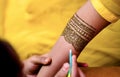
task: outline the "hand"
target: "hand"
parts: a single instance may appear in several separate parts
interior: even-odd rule
[[[23,70],[24,74],[28,77],[36,77],[37,73],[39,72],[40,68],[42,65],[46,65],[51,63],[52,59],[47,57],[47,53],[46,55],[34,55],[23,61],[24,66]]]
[[[85,75],[84,74],[78,66],[77,64],[76,57],[74,54],[72,57],[73,62],[72,60],[72,72],[71,77],[85,77]],[[69,64],[68,63],[64,63],[64,64],[57,74],[56,73],[55,77],[66,77],[69,69]],[[84,64],[83,62],[82,64]]]

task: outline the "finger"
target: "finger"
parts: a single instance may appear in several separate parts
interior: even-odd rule
[[[79,77],[77,64],[76,57],[74,54],[72,57],[72,77]]]
[[[85,75],[80,68],[78,68],[79,76],[81,77],[85,77]]]
[[[50,58],[38,55],[35,55],[30,58],[32,63],[37,64],[51,64],[49,63],[53,60]]]
[[[64,63],[64,65],[62,67],[55,76],[56,77],[66,77],[69,69],[69,64],[68,63]]]
[[[37,77],[37,75],[27,75],[24,77]]]
[[[88,64],[87,63],[83,63],[79,62],[80,63],[77,63],[79,67],[88,67]]]
[[[29,75],[36,74],[37,74],[42,65],[45,65],[50,64],[51,60],[52,59],[39,55],[34,55],[30,57],[24,61],[23,60],[24,66],[24,72],[27,74],[31,74]]]

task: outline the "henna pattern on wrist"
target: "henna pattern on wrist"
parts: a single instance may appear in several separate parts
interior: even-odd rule
[[[95,35],[96,31],[96,29],[92,27],[92,26],[88,24],[84,21],[76,14],[73,15],[73,16],[67,24],[67,25],[62,34],[63,37],[64,35],[65,40],[69,43],[73,45],[73,46],[76,50],[77,51],[82,51],[82,50],[87,44]]]

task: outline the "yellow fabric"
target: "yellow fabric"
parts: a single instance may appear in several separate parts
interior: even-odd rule
[[[114,22],[118,20],[120,16],[120,5],[119,5],[115,2],[113,1],[118,1],[119,3],[119,0],[91,0],[91,2],[94,7],[99,14],[105,19],[110,22]]]
[[[4,17],[5,4],[6,3],[5,0],[0,0],[0,37],[2,37],[3,33],[3,29],[4,19],[3,21]]]
[[[110,22],[115,22],[106,28],[97,35],[85,48],[78,59],[78,61],[87,62],[89,66],[105,66],[116,65],[120,65],[120,56],[119,58],[120,54],[120,26],[120,19],[119,21],[120,13],[120,0],[91,0],[91,2],[96,11],[105,19]],[[116,22],[114,21],[118,21]]]
[[[83,62],[87,62],[90,67],[104,66],[119,65],[120,65],[120,20],[118,21],[117,22],[112,24],[107,27],[96,36],[85,48],[79,57],[78,60],[79,61]]]
[[[52,1],[44,0],[0,0],[0,1],[4,3],[0,3],[0,34],[1,36],[0,37],[7,39],[14,47],[19,55],[21,59],[23,59],[27,58],[27,56],[37,53],[42,54],[48,52],[54,44],[60,35],[66,24],[71,17],[80,7],[87,0],[50,0]],[[120,21],[117,22],[106,28],[97,36],[89,43],[83,51],[81,55],[79,56],[78,61],[86,62],[90,65],[88,66],[96,66],[111,65],[115,65],[118,60],[119,62],[120,58],[120,52],[119,54],[120,48],[120,26],[119,28]]]
[[[120,54],[120,27],[119,23],[120,24],[119,16],[120,18],[120,4],[119,6],[120,0],[91,0],[91,2],[96,11],[105,19],[110,22],[114,22],[116,23],[114,23],[110,25],[98,34],[85,48],[78,59],[78,61],[87,62],[89,66],[107,66],[116,65],[120,65],[120,56],[119,58]],[[115,22],[116,20],[117,22]]]
[[[101,1],[105,7],[111,11],[111,12],[120,17],[120,0],[101,0]]]
[[[45,0],[3,0],[1,1],[6,1],[6,4],[4,4],[0,5],[0,7],[4,7],[5,8],[1,11],[4,12],[5,12],[3,16],[5,16],[1,19],[4,20],[4,24],[0,28],[4,27],[1,32],[4,32],[4,35],[1,36],[3,37],[9,41],[14,47],[17,51],[21,58],[22,59],[28,58],[27,57],[27,56],[38,53],[41,54],[48,52],[54,44],[58,38],[61,34],[67,22],[70,18],[78,9],[85,1],[85,0],[82,1],[82,3],[78,0],[49,0],[51,1]]]

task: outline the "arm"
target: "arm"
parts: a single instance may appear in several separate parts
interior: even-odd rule
[[[23,62],[24,65],[23,72],[25,76],[26,77],[36,77],[37,73],[38,73],[40,68],[41,68],[42,65],[46,65],[50,64],[52,60],[50,59],[52,58],[48,58],[47,55],[48,54],[43,55],[35,54],[37,55],[33,55],[28,58],[25,60]]]
[[[77,65],[77,61],[75,56],[73,54],[72,61],[72,72],[71,76],[74,77],[119,77],[120,73],[120,67],[119,66],[105,67],[78,67]],[[64,64],[57,74],[56,73],[55,77],[66,77],[69,69],[69,64],[68,63],[64,63]]]
[[[63,63],[68,61],[68,54],[69,49],[72,49],[73,50],[73,54],[77,55],[78,56],[83,49],[92,38],[97,34],[105,27],[110,23],[108,22],[99,15],[95,10],[89,0],[88,1],[83,7],[82,7],[77,11],[68,23],[63,33],[60,37],[57,42],[54,46],[49,54],[50,55],[48,56],[52,58],[52,62],[51,65],[47,66],[43,66],[39,72],[38,77],[54,77],[55,73],[58,71],[63,64]]]
[[[93,67],[81,68],[81,69],[85,75],[87,77],[118,77],[120,74],[120,67],[118,66],[114,66],[110,67]]]

